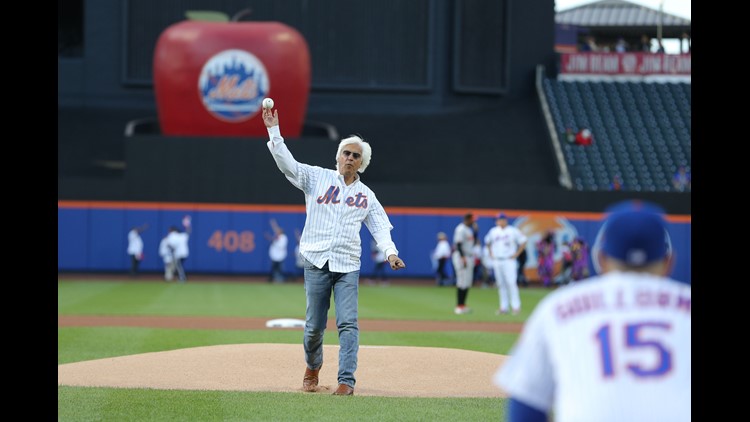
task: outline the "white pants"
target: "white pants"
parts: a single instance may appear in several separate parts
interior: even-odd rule
[[[464,266],[462,262],[461,255],[455,250],[452,255],[452,262],[456,279],[456,287],[460,289],[467,289],[471,287],[473,283],[474,259],[472,256],[466,256],[466,265]]]
[[[495,258],[493,262],[494,273],[499,292],[500,308],[501,311],[508,311],[509,300],[510,306],[512,310],[516,311],[520,310],[521,304],[519,292],[517,284],[517,276],[518,264],[517,260],[513,258],[501,259]]]
[[[176,270],[176,267],[173,260],[169,262],[165,262],[165,272],[164,276],[166,281],[170,281],[173,280],[173,277]]]

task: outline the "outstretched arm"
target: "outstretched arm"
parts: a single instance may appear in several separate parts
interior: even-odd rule
[[[263,121],[266,126],[270,138],[267,144],[268,148],[272,155],[278,167],[281,171],[290,181],[295,186],[304,191],[300,177],[299,164],[294,158],[286,146],[280,132],[278,114],[278,110],[273,110],[264,108],[262,112]]]
[[[271,226],[274,233],[278,233],[280,229],[280,227],[275,219],[270,219],[269,223],[270,223]]]
[[[185,215],[183,218],[182,223],[186,233],[191,234],[192,230],[191,217],[190,215]]]

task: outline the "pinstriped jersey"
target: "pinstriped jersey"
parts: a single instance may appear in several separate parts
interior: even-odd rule
[[[485,244],[489,245],[491,254],[493,258],[510,258],[516,253],[520,245],[527,241],[527,237],[517,228],[509,225],[504,228],[498,225],[489,230],[484,239]]]
[[[295,160],[285,144],[277,125],[268,129],[270,139],[267,144],[278,167],[292,184],[304,192],[306,207],[306,221],[300,240],[300,254],[318,268],[322,268],[328,261],[330,271],[343,273],[360,270],[361,246],[360,231],[363,222],[377,243],[378,248],[384,251],[386,257],[399,254],[390,235],[392,226],[386,213],[373,192],[360,179],[358,174],[352,185],[346,185],[342,174],[335,170],[300,163]]]
[[[613,271],[601,276],[563,287],[545,297],[534,310],[509,357],[494,377],[494,382],[514,398],[545,412],[553,411],[555,421],[563,422],[636,421],[691,421],[691,287],[670,279],[642,273]]]

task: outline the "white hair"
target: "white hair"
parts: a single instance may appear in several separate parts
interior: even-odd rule
[[[371,159],[372,151],[371,147],[368,142],[364,141],[360,136],[352,135],[348,137],[341,140],[339,144],[336,156],[336,169],[339,170],[338,158],[341,154],[343,149],[346,145],[355,144],[359,145],[362,149],[362,162],[360,167],[358,170],[359,173],[364,173],[369,164]]]

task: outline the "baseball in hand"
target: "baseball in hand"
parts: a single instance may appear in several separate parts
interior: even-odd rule
[[[274,104],[274,101],[270,98],[265,98],[262,103],[263,108],[269,109],[273,108]]]

